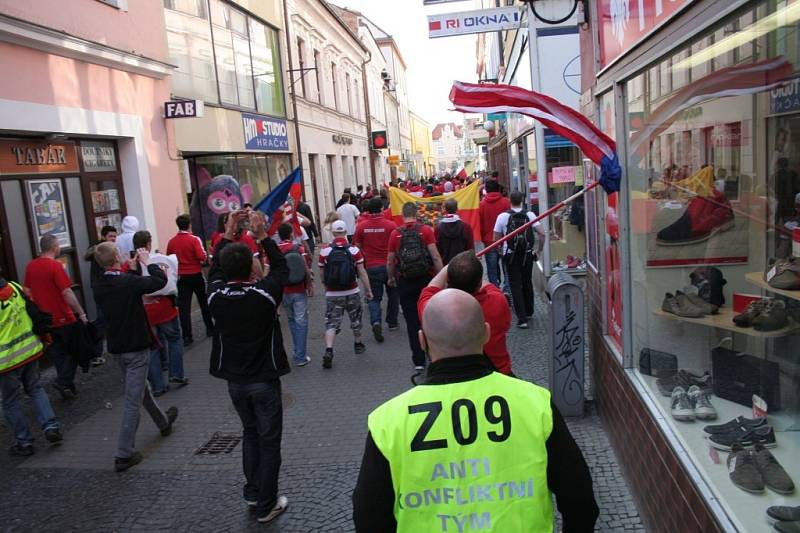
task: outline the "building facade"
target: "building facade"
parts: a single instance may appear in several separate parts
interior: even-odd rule
[[[413,112],[410,113],[411,125],[412,148],[411,158],[419,175],[423,177],[430,177],[434,175],[436,171],[436,167],[435,160],[432,153],[432,141],[430,124],[420,116]]]
[[[369,53],[358,37],[324,0],[288,0],[290,39],[297,51],[293,55],[294,92],[297,106],[303,165],[307,198],[314,198],[318,215],[323,218],[327,212],[333,210],[344,189],[372,183],[371,173],[363,72]]]
[[[98,240],[100,229],[107,224],[118,227],[124,215],[137,215],[142,227],[152,231],[155,245],[164,245],[174,229],[174,216],[183,210],[183,198],[176,155],[162,114],[163,104],[170,96],[170,74],[175,70],[168,56],[162,8],[159,2],[102,2],[95,0],[21,2],[2,0],[0,4],[0,67],[5,74],[0,82],[0,276],[22,281],[26,264],[39,253],[39,238],[47,234],[57,235],[62,247],[61,261],[75,284],[75,291],[91,314],[94,310],[89,281],[89,264],[83,260],[83,251]]]
[[[188,207],[195,233],[208,242],[215,230],[220,216],[247,203],[255,204],[270,192],[296,165],[295,131],[287,89],[286,67],[288,63],[282,6],[280,2],[259,2],[251,0],[164,0],[162,9],[170,62],[178,67],[172,78],[172,97],[179,100],[195,100],[204,104],[204,116],[172,120],[175,131],[173,143],[179,154]]]
[[[707,436],[703,426],[745,417],[761,427],[755,434],[796,484],[800,478],[800,368],[797,363],[798,322],[781,317],[767,328],[736,318],[750,302],[769,296],[770,306],[791,311],[799,306],[800,286],[776,284],[773,261],[800,255],[797,233],[800,161],[800,106],[796,90],[799,72],[798,19],[795,3],[762,1],[649,2],[592,3],[587,23],[581,31],[582,111],[615,141],[624,173],[621,192],[586,195],[588,262],[589,335],[596,401],[649,531],[714,531],[763,532],[772,530],[764,513],[771,505],[799,506],[799,493],[775,486],[771,476],[758,474],[743,483],[741,469],[752,456],[734,449],[736,443],[747,445],[735,433]],[[691,372],[714,411],[682,410],[683,391],[672,377],[676,371]],[[674,290],[697,290],[719,307],[714,314],[688,314],[673,306]],[[705,227],[698,226],[697,214],[714,213]],[[702,292],[703,281],[714,292]]]
[[[465,161],[464,148],[464,130],[463,126],[452,123],[437,123],[431,132],[432,146],[432,155],[435,161],[437,172],[454,174],[463,166]]]

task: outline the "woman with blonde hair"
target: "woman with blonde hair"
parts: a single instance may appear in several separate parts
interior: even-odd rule
[[[327,214],[322,227],[321,237],[323,241],[323,246],[329,245],[334,240],[333,234],[331,228],[331,224],[336,221],[341,219],[336,211],[332,211]]]

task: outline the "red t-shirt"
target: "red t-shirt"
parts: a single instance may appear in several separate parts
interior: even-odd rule
[[[254,254],[258,252],[258,246],[255,241],[247,232],[243,232],[239,239],[234,240],[233,242],[241,243],[247,245]],[[215,250],[217,246],[224,236],[224,233],[214,232],[211,239],[211,244],[212,250]]]
[[[359,219],[353,241],[363,252],[365,259],[365,268],[371,268],[386,265],[389,239],[393,230],[397,227],[395,223],[387,219],[380,213],[376,214],[368,214]]]
[[[418,226],[418,230],[422,237],[423,243],[426,247],[432,244],[435,245],[436,241],[435,235],[433,229],[429,226],[415,222],[405,222],[403,228],[412,228],[416,225]],[[401,228],[397,228],[391,233],[389,244],[389,252],[397,253],[399,249],[402,236],[399,230]],[[431,275],[436,274],[431,269]]]
[[[493,192],[487,194],[485,198],[480,202],[479,208],[481,239],[485,246],[490,244],[495,241],[493,236],[495,223],[498,215],[511,209],[509,198],[504,197],[498,192]]]
[[[306,262],[307,265],[311,262],[303,246],[287,240],[288,241],[281,241],[278,245],[279,250],[284,255],[293,250],[297,245],[297,250]],[[305,280],[297,284],[284,286],[283,294],[290,294],[305,293],[306,289],[306,282]]]
[[[484,320],[490,325],[490,339],[483,345],[483,350],[500,373],[511,374],[511,361],[506,342],[506,337],[511,324],[511,312],[507,301],[501,290],[491,284],[486,284],[473,295],[479,303],[484,315]],[[421,318],[425,307],[430,299],[442,289],[429,286],[423,289],[418,300],[418,313]]]
[[[179,231],[173,238],[169,240],[166,250],[167,255],[176,254],[178,261],[178,275],[187,275],[196,274],[201,272],[202,263],[206,261],[207,257],[206,253],[199,238],[188,231]]]
[[[178,316],[178,310],[173,299],[167,296],[143,296],[143,301],[148,321],[151,326],[156,326],[172,320]]]
[[[350,289],[342,290],[333,290],[326,288],[326,296],[345,296],[357,294],[359,290],[357,279],[356,279]],[[318,266],[324,270],[328,257],[333,249],[330,244],[320,251]],[[349,250],[352,257],[357,265],[364,264],[364,256],[358,247],[354,246],[349,246]],[[345,246],[349,244],[346,238],[334,238],[332,245]]]
[[[62,292],[66,289],[71,288],[72,283],[61,262],[54,259],[40,256],[32,260],[26,267],[24,286],[30,289],[33,301],[44,311],[52,315],[54,327],[66,326],[76,321],[74,314],[63,297]]]

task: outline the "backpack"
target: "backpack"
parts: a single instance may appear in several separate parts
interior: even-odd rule
[[[443,264],[447,265],[453,257],[467,249],[467,240],[464,236],[464,225],[462,221],[458,220],[454,222],[439,223],[438,227],[437,246],[442,257]]]
[[[421,225],[417,224],[410,228],[405,227],[397,229],[401,233],[401,238],[397,255],[400,274],[407,279],[421,278],[429,275],[432,264],[432,260],[425,244],[419,231]]]
[[[306,278],[306,262],[301,253],[300,252],[300,247],[296,244],[284,254],[289,271],[288,282],[289,285],[295,285],[303,282]]]
[[[535,239],[532,226],[529,226],[523,231],[519,233],[507,241],[507,248],[506,255],[513,255],[517,254],[521,257],[535,249]],[[509,210],[509,218],[506,225],[505,235],[507,235],[530,221],[525,210],[521,210],[517,212]]]
[[[349,243],[343,246],[337,245],[331,247],[331,251],[327,257],[325,264],[323,279],[324,284],[328,290],[347,290],[351,289],[356,281],[357,273],[355,262],[349,249]]]

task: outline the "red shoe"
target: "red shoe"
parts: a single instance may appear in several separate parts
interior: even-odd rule
[[[657,243],[663,245],[678,245],[693,244],[705,241],[715,234],[733,228],[735,224],[734,213],[727,198],[718,191],[714,190],[712,197],[697,196],[692,199],[681,217],[670,225],[658,232],[657,237]]]

